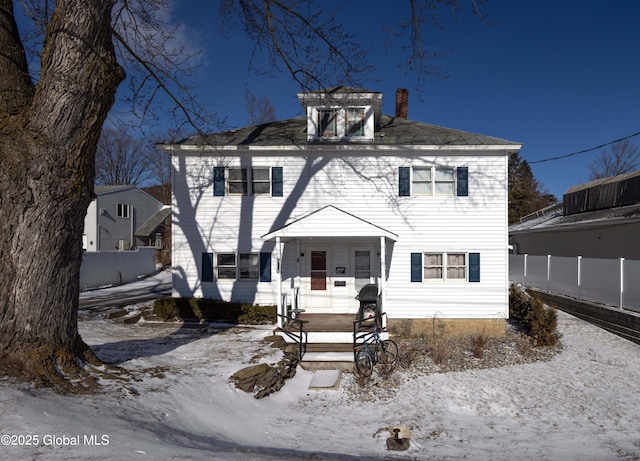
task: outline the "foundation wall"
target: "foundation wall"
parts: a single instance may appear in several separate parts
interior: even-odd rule
[[[501,337],[505,335],[506,325],[505,319],[445,319],[441,318],[421,319],[393,319],[389,318],[387,322],[387,329],[392,336],[408,338],[433,337],[457,337],[481,334],[491,337]]]

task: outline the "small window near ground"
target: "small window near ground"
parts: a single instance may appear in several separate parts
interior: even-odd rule
[[[236,279],[236,257],[235,253],[217,253],[217,279]]]
[[[117,206],[117,217],[126,218],[130,217],[129,216],[129,205],[125,204],[118,203]]]

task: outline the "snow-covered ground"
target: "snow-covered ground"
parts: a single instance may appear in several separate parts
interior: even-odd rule
[[[143,323],[129,325],[97,318],[80,321],[81,336],[99,355],[129,371],[129,380],[103,378],[103,391],[94,395],[60,396],[50,391],[0,380],[0,459],[59,460],[269,460],[292,459],[335,460],[421,459],[526,460],[640,460],[640,347],[559,311],[559,325],[565,349],[551,362],[406,378],[391,399],[361,402],[345,389],[348,376],[339,390],[309,390],[313,372],[299,370],[280,392],[260,401],[234,387],[228,377],[249,364],[278,361],[281,353],[259,339],[271,333],[271,327],[226,327],[180,328]],[[387,432],[378,429],[399,424],[412,427],[411,448],[403,452],[386,451]]]

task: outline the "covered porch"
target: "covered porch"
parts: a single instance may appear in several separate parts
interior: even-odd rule
[[[320,325],[327,332],[351,332],[357,315],[361,315],[361,302],[355,297],[365,284],[377,286],[377,303],[379,313],[384,310],[386,298],[386,282],[392,249],[398,235],[329,204],[263,236],[265,241],[274,243],[275,270],[274,277],[279,328],[285,327],[286,320],[302,315],[314,320],[313,324]],[[326,342],[326,335],[313,334],[314,337],[323,337],[308,342]]]

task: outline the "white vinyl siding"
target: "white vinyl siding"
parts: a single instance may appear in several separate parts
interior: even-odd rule
[[[399,236],[396,242],[387,241],[386,256],[387,289],[385,310],[394,318],[431,318],[438,315],[454,318],[507,317],[507,154],[503,151],[476,153],[452,150],[437,153],[413,151],[350,153],[325,144],[314,150],[290,153],[275,149],[239,153],[230,151],[223,153],[226,168],[249,164],[255,169],[283,165],[284,197],[213,197],[213,168],[220,165],[219,155],[178,153],[173,156],[174,218],[173,244],[174,296],[205,296],[230,299],[232,292],[237,301],[275,304],[277,257],[272,257],[273,279],[267,283],[215,283],[202,286],[198,279],[198,267],[201,251],[226,252],[231,248],[238,249],[237,253],[275,252],[274,243],[263,241],[262,236],[327,205],[331,205]],[[426,199],[398,200],[398,167],[433,170],[442,165],[463,165],[469,168],[469,189],[474,192],[463,199],[455,196],[434,194]],[[482,257],[482,279],[480,283],[411,283],[411,253],[418,251],[444,254],[453,250],[458,254],[480,253]],[[284,242],[281,262],[283,270],[283,293],[289,296],[300,256],[295,241]],[[353,246],[364,244],[379,248],[379,237],[349,241],[328,238],[321,244]],[[335,231],[335,224],[328,222],[326,232]],[[209,245],[209,250],[198,250]]]

